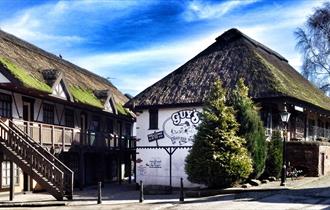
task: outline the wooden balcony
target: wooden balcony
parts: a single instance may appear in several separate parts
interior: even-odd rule
[[[131,137],[121,136],[105,132],[97,132],[86,130],[82,130],[78,128],[74,128],[56,125],[46,124],[37,122],[33,122],[23,121],[14,121],[15,125],[26,133],[33,139],[42,145],[59,149],[66,151],[73,146],[85,146],[102,148],[126,150],[135,148],[136,144],[134,138]]]
[[[328,129],[316,126],[312,126],[312,127],[309,131],[309,140],[314,140],[325,141],[329,141],[330,139],[330,129]]]

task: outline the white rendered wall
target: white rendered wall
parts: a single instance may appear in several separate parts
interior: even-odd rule
[[[149,111],[144,109],[142,113],[137,113],[136,134],[138,141],[136,146],[192,146],[194,137],[196,133],[196,127],[200,122],[197,114],[201,114],[202,108],[200,107],[185,107],[181,108],[169,108],[159,109],[158,114],[158,130],[149,130]],[[168,153],[163,149],[137,149],[137,163],[136,176],[138,183],[141,179],[145,185],[169,185],[170,175],[170,161]],[[182,176],[185,187],[194,187],[199,186],[188,181],[187,176],[184,170],[185,159],[189,151],[188,149],[177,149],[172,156],[172,187],[180,187],[180,179]],[[149,142],[148,135],[160,131],[164,131],[164,138],[154,141]],[[179,111],[185,111],[181,113],[181,118]]]
[[[8,77],[6,77],[2,74],[0,72],[0,83],[10,83],[10,81],[6,78]]]

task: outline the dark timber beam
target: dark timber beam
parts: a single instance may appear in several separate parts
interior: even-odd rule
[[[83,190],[85,183],[85,161],[84,154],[82,150],[83,149],[80,149],[79,156],[79,186],[80,190]]]
[[[9,200],[12,201],[13,201],[14,197],[14,172],[13,161],[10,161],[10,187]]]

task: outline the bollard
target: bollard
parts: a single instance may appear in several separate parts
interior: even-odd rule
[[[144,196],[143,193],[144,195],[143,190],[143,183],[144,182],[140,181],[140,196],[139,201],[141,204],[144,200]]]
[[[181,202],[184,202],[184,197],[183,182],[183,178],[181,177],[180,193],[180,195],[179,201]]]
[[[101,192],[102,182],[98,182],[98,197],[97,204],[102,204],[102,196]]]

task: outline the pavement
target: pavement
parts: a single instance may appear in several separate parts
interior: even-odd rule
[[[239,188],[230,188],[226,189],[219,195],[205,197],[191,198],[186,198],[184,203],[179,202],[179,192],[174,190],[173,194],[165,195],[145,195],[143,204],[139,203],[139,192],[135,190],[135,184],[106,184],[102,189],[102,204],[97,206],[97,190],[96,186],[86,188],[82,191],[77,190],[74,192],[73,201],[56,201],[51,195],[44,193],[15,194],[14,201],[8,201],[8,196],[4,196],[0,197],[0,207],[10,207],[13,209],[21,207],[28,209],[34,207],[41,207],[39,209],[98,209],[132,209],[136,210],[143,209],[230,209],[304,209],[330,209],[330,176],[320,178],[316,177],[306,177],[295,180],[288,179],[285,187],[281,187],[279,181],[271,182],[255,187],[251,187],[247,189]]]

